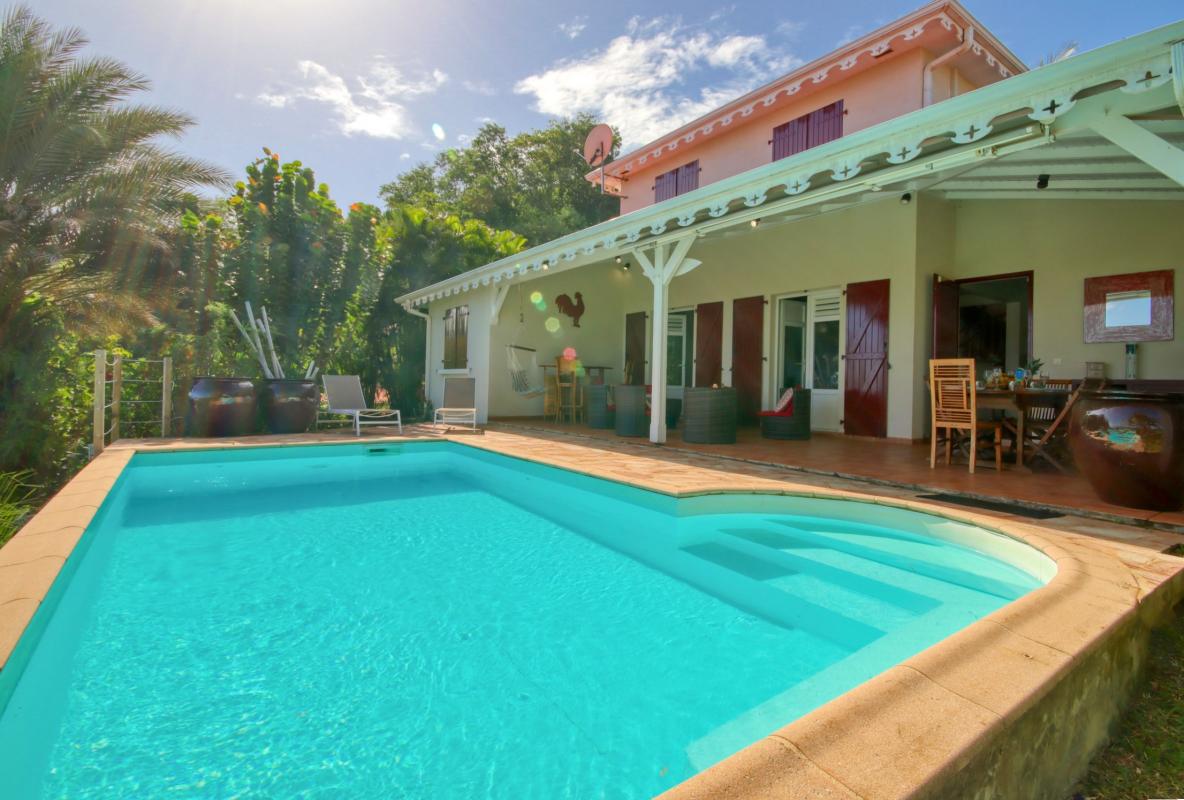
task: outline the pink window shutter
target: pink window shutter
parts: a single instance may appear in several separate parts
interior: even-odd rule
[[[678,174],[679,170],[675,169],[658,175],[655,180],[655,202],[660,202],[672,198],[678,194]]]
[[[695,160],[681,167],[678,171],[678,177],[677,194],[682,194],[698,188],[699,182],[699,161]]]

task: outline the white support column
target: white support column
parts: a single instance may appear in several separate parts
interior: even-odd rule
[[[662,243],[654,247],[652,260],[646,253],[639,249],[632,252],[653,286],[651,376],[651,412],[650,440],[655,443],[665,443],[667,434],[666,417],[667,393],[666,366],[669,301],[669,283],[678,275],[685,274],[698,266],[701,262],[686,257],[694,238],[693,234],[672,243]]]
[[[1108,114],[1089,125],[1099,134],[1184,187],[1184,152],[1125,116]]]

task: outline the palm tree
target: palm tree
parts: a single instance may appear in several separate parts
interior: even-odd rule
[[[186,115],[153,106],[127,104],[129,97],[148,88],[147,80],[116,60],[78,54],[87,41],[77,29],[55,30],[21,5],[0,16],[0,347],[9,341],[17,318],[23,327],[44,307],[75,326],[97,321],[126,323],[134,318],[129,312],[148,312],[136,273],[167,250],[168,235],[182,200],[199,186],[228,184],[228,176],[217,168],[162,148],[156,141],[163,136],[179,136],[193,121]]]

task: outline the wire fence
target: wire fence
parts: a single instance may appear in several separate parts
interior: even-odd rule
[[[94,364],[93,391],[91,398],[93,414],[93,433],[89,456],[95,457],[110,443],[126,436],[145,438],[152,436],[168,436],[173,431],[177,419],[173,414],[173,362],[168,356],[158,359],[130,357],[97,349],[91,354]]]

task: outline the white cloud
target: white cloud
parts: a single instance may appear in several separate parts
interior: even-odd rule
[[[473,137],[472,135],[463,133],[457,135],[456,139],[459,144],[463,145],[467,145],[472,141]]]
[[[561,23],[558,27],[559,31],[570,39],[577,39],[587,27],[588,19],[587,15],[580,15],[567,22]]]
[[[485,96],[492,96],[497,94],[497,90],[492,85],[485,81],[464,80],[462,83],[463,88],[470,92]]]
[[[583,57],[558,61],[545,70],[518,81],[514,92],[535,97],[534,108],[544,114],[565,117],[585,110],[619,128],[626,148],[645,143],[772,79],[802,62],[791,54],[775,52],[763,35],[731,35],[684,26],[677,20],[662,18],[644,21],[636,17],[628,22],[626,33],[612,40],[604,49],[592,51]]]
[[[411,158],[411,154],[408,152],[403,152],[400,156],[401,161],[402,160],[408,160]]]
[[[434,92],[447,81],[447,75],[438,69],[409,78],[401,70],[380,57],[371,64],[368,74],[354,77],[355,89],[342,77],[317,62],[305,59],[298,63],[300,80],[287,85],[265,90],[256,96],[257,101],[274,108],[285,108],[302,101],[324,104],[332,110],[338,130],[347,135],[359,134],[379,138],[402,139],[415,130],[403,101]]]

